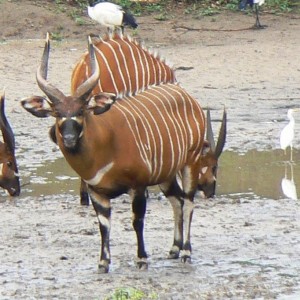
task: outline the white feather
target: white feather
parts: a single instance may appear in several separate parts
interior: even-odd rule
[[[88,7],[88,14],[92,19],[96,21],[102,25],[112,29],[116,26],[121,26],[122,24],[124,11],[123,11],[121,6],[112,3],[106,2],[101,2],[103,3],[99,3],[93,7],[89,6]]]

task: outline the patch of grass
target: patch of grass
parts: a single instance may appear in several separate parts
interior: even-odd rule
[[[68,2],[70,5],[75,6],[81,8],[86,8],[88,4],[88,1],[86,0],[69,0]],[[56,3],[61,4],[66,4],[66,1],[64,0],[55,0]]]
[[[130,287],[122,287],[124,288],[119,288],[114,291],[111,295],[104,299],[107,300],[135,300],[150,299],[154,299],[152,300],[158,299],[158,295],[156,293],[152,293],[148,295],[143,292],[143,291]]]
[[[171,17],[166,13],[168,12],[163,12],[158,15],[154,16],[154,19],[160,21],[165,21],[169,19]]]
[[[156,3],[149,3],[145,5],[145,10],[148,12],[162,12],[165,8],[165,3],[162,2],[164,1],[160,1]]]
[[[62,32],[61,34],[62,29],[60,28],[58,28],[57,31],[53,32],[50,33],[52,41],[53,40],[58,41],[62,41],[63,39]]]
[[[240,0],[185,0],[184,2],[186,6],[186,13],[197,14],[203,16],[210,16],[215,14],[219,12],[224,9],[232,10],[234,11],[238,10],[238,7]],[[300,5],[299,0],[267,0],[263,6],[264,7],[274,13],[279,12],[286,12],[295,11],[295,12],[299,11]]]
[[[201,10],[199,14],[202,16],[211,16],[215,15],[219,13],[219,10],[214,8],[208,7],[206,8],[202,10]]]
[[[266,2],[266,6],[270,8],[274,9],[278,11],[290,12],[292,9],[292,1],[288,0],[269,0]]]
[[[81,11],[75,8],[73,8],[73,10],[72,8],[68,14],[75,22],[78,25],[86,25],[86,23],[82,17],[81,16]]]
[[[288,12],[292,11],[294,4],[297,0],[267,0],[263,6],[275,13],[276,12],[280,11],[283,12]],[[227,9],[232,10],[237,10],[238,8],[239,0],[228,0],[224,7]]]
[[[232,0],[226,4],[225,7],[226,9],[231,10],[237,10],[238,8],[239,0]]]

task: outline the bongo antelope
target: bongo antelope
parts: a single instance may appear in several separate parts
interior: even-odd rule
[[[205,131],[205,116],[198,102],[177,84],[170,83],[153,86],[133,95],[118,97],[112,94],[101,92],[93,97],[91,95],[99,80],[100,69],[97,63],[92,43],[89,38],[89,51],[91,67],[91,75],[70,96],[66,96],[47,80],[47,74],[50,45],[47,37],[40,67],[37,72],[37,82],[42,91],[47,95],[47,100],[40,97],[32,97],[22,101],[23,107],[35,116],[40,117],[52,116],[56,119],[55,128],[56,141],[69,164],[88,185],[90,195],[98,218],[102,242],[100,256],[99,269],[103,272],[108,272],[111,258],[109,242],[111,219],[111,207],[110,200],[126,192],[132,197],[133,226],[137,237],[138,268],[147,267],[147,256],[144,244],[143,231],[146,206],[145,188],[151,185],[159,185],[173,207],[175,224],[173,245],[170,251],[170,258],[181,258],[184,262],[191,261],[191,248],[190,229],[193,211],[193,200],[197,189]],[[178,184],[175,176],[180,173],[182,180],[182,190]]]
[[[165,61],[159,57],[157,53],[153,53],[128,36],[124,36],[116,33],[112,36],[107,36],[94,42],[97,60],[100,70],[100,76],[97,84],[92,93],[96,94],[103,91],[120,95],[134,94],[150,86],[165,83],[176,83],[175,71],[171,67],[167,65]],[[73,71],[71,81],[71,92],[75,93],[76,89],[89,77],[90,71],[90,64],[88,51],[81,56]],[[80,193],[80,203],[83,205],[89,205],[89,200],[86,184],[81,180]],[[53,127],[50,132],[51,139],[55,142],[55,128]]]
[[[20,185],[18,171],[17,163],[15,155],[15,140],[13,132],[7,119],[5,113],[5,96],[4,91],[0,96],[0,128],[2,132],[3,142],[0,141],[0,186],[7,191],[10,196],[19,196],[20,192]]]
[[[96,56],[100,71],[100,76],[98,82],[93,91],[93,95],[103,91],[116,94],[130,95],[134,94],[150,86],[165,83],[175,83],[176,79],[175,72],[157,53],[153,53],[128,36],[125,36],[115,33],[113,37],[107,37],[94,41]],[[90,64],[88,52],[85,52],[74,67],[71,80],[71,92],[74,93],[78,87],[90,76]]]
[[[207,128],[206,135],[206,139],[202,151],[201,161],[201,165],[198,184],[198,190],[202,192],[204,197],[209,198],[214,197],[216,190],[216,183],[218,164],[218,160],[221,155],[226,141],[227,123],[227,114],[225,108],[223,114],[222,121],[217,142],[217,145],[215,145],[214,136],[212,129],[211,118],[210,113],[210,109],[207,109],[206,128]]]

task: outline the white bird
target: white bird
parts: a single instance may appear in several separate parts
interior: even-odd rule
[[[95,3],[93,0],[89,0],[88,13],[91,18],[107,28],[110,35],[116,27],[121,28],[123,33],[125,24],[135,29],[138,25],[135,20],[132,14],[124,11],[121,6],[113,3],[100,1]]]
[[[295,185],[293,175],[293,165],[289,162],[291,170],[291,179],[288,179],[287,176],[287,164],[285,164],[285,176],[282,180],[281,185],[283,194],[288,198],[291,199],[296,200],[298,199],[297,194],[296,186]]]
[[[300,110],[298,109],[288,109],[288,111],[287,116],[290,121],[289,122],[283,129],[281,132],[280,137],[280,143],[281,149],[282,149],[286,152],[287,147],[290,147],[291,151],[290,155],[290,159],[292,162],[292,151],[293,145],[294,133],[295,121],[293,116],[293,112]]]
[[[262,29],[268,27],[265,25],[261,25],[259,19],[259,13],[258,6],[260,6],[264,4],[265,0],[241,0],[239,4],[239,9],[241,10],[245,10],[248,4],[252,9],[254,4],[255,8],[256,18],[256,21],[254,27],[254,28],[258,29]]]

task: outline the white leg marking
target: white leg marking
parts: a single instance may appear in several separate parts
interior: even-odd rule
[[[184,242],[190,240],[190,233],[191,215],[192,214],[194,207],[194,203],[191,201],[187,199],[184,199],[183,212],[184,233]]]
[[[192,175],[191,168],[189,167],[185,167],[183,171],[182,178],[182,183],[183,191],[187,193],[189,193],[192,189]]]
[[[109,219],[101,215],[97,215],[99,221],[101,225],[105,226],[106,227],[108,231],[110,231],[111,225],[111,223]]]
[[[174,216],[174,239],[178,241],[182,240],[182,233],[179,228],[179,224],[181,221],[182,217],[182,213],[181,204],[176,197],[168,197],[168,201],[169,200],[171,205],[172,205]]]

